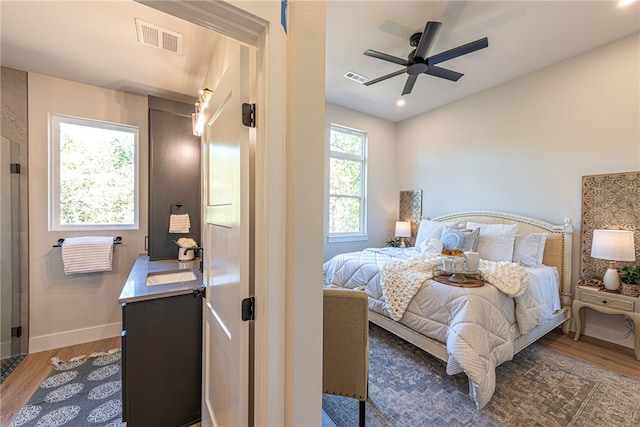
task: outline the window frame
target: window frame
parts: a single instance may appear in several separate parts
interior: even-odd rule
[[[140,175],[139,144],[139,127],[137,126],[99,120],[48,112],[49,130],[48,140],[49,176],[48,208],[49,218],[49,231],[88,231],[111,230],[139,230],[140,224],[139,179]],[[60,220],[61,216],[60,195],[60,123],[124,132],[133,133],[134,141],[134,218],[133,223],[107,224],[62,224]]]
[[[368,134],[364,131],[335,123],[331,123],[329,130],[328,152],[329,150],[328,173],[327,200],[327,240],[331,243],[368,240],[367,229],[367,171]],[[360,196],[356,197],[349,195],[331,194],[331,160],[334,158],[361,162]],[[360,231],[356,232],[330,233],[331,215],[331,197],[360,198]],[[362,144],[361,156],[341,151],[335,151],[331,149],[331,136],[332,132],[339,132],[360,136]]]

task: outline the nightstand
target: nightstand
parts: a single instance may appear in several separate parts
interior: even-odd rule
[[[640,298],[627,296],[622,294],[611,293],[576,287],[575,297],[572,307],[573,315],[576,320],[576,331],[574,341],[578,341],[585,324],[585,315],[582,308],[587,307],[602,313],[609,314],[621,314],[626,316],[635,322],[635,336],[634,347],[636,359],[640,361]]]

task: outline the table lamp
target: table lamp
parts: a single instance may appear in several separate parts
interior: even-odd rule
[[[591,257],[601,259],[609,260],[609,266],[603,278],[603,282],[606,289],[612,291],[616,291],[620,284],[619,275],[617,270],[616,261],[635,261],[635,257],[634,236],[632,231],[622,230],[594,230],[592,242]]]
[[[404,238],[411,237],[411,226],[410,222],[397,221],[395,227],[395,236],[400,238],[400,247],[405,249],[406,245]]]

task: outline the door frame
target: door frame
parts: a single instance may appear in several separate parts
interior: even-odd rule
[[[254,376],[254,425],[286,425],[287,414],[294,410],[286,405],[293,401],[287,395],[286,372],[285,323],[286,195],[282,189],[286,188],[286,97],[281,95],[287,92],[286,74],[281,71],[286,68],[287,37],[281,26],[280,1],[249,2],[238,0],[225,1],[135,0],[138,2],[250,45],[257,48],[256,117],[256,153],[255,164],[256,182],[255,199],[256,216],[255,239],[255,267],[256,301]],[[310,415],[307,420],[315,419]]]

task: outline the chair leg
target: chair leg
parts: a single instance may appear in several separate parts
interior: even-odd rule
[[[360,399],[359,404],[359,426],[361,427],[365,427],[365,415],[366,401]]]

